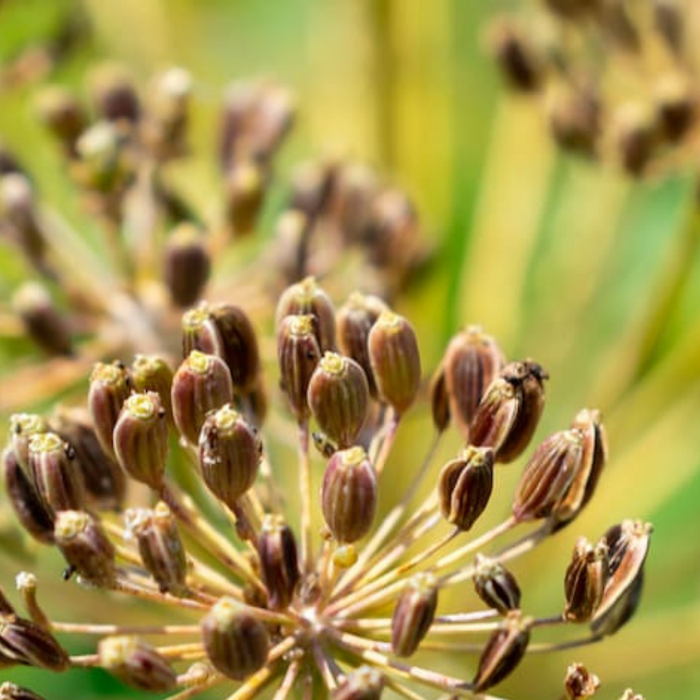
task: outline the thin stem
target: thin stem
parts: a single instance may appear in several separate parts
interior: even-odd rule
[[[148,589],[141,586],[122,576],[115,581],[113,589],[138,598],[156,602],[198,611],[207,610],[209,606],[193,600],[184,598],[179,598],[168,593],[163,593],[154,589]]]
[[[299,673],[301,667],[301,663],[300,659],[294,659],[288,666],[284,677],[280,685],[273,696],[272,700],[286,700],[294,685]]]
[[[201,630],[199,625],[154,625],[150,626],[136,625],[97,624],[62,622],[52,622],[51,626],[55,632],[96,635],[199,635]]]
[[[392,407],[387,414],[386,421],[386,432],[375,460],[372,462],[377,475],[380,476],[384,469],[396,438],[398,426],[400,421],[400,416]]]
[[[409,665],[394,661],[388,656],[370,648],[374,644],[362,638],[347,634],[331,631],[331,638],[334,643],[344,649],[387,672],[407,680],[411,680],[426,686],[449,692],[461,697],[473,698],[470,684],[459,679],[413,665]]]
[[[311,647],[312,654],[316,665],[321,676],[328,690],[332,692],[338,685],[337,680],[334,674],[329,655],[320,643],[314,642]]]
[[[538,643],[528,645],[527,653],[540,653],[565,650],[585,646],[602,641],[604,636],[594,634],[588,637],[562,642]]]
[[[304,420],[299,423],[298,437],[299,441],[299,485],[301,505],[301,555],[303,571],[308,574],[313,571],[312,550],[311,515],[312,506],[311,501],[311,473],[309,449],[309,431],[308,420]]]

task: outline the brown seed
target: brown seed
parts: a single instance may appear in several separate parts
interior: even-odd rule
[[[53,544],[54,523],[52,514],[40,497],[32,481],[21,467],[13,449],[9,448],[4,451],[2,460],[5,491],[10,502],[20,523],[29,534],[40,542],[47,544]]]
[[[445,379],[444,362],[441,362],[432,377],[429,388],[429,394],[433,423],[438,433],[444,432],[448,427],[451,418],[449,400]]]
[[[83,508],[86,502],[83,478],[75,459],[75,453],[72,447],[66,443],[56,433],[48,432],[46,433],[33,435],[29,444],[29,457],[30,471],[39,496],[51,512]]]
[[[533,46],[523,31],[506,18],[502,18],[491,28],[490,37],[490,48],[503,77],[511,88],[524,92],[532,92],[537,90],[541,87],[544,77],[544,70]]]
[[[528,445],[535,431],[544,406],[545,396],[543,381],[549,376],[540,365],[529,359],[522,362],[512,362],[505,366],[498,377],[489,385],[478,407],[471,425],[470,443],[477,446],[488,446],[494,449],[496,462],[507,463],[517,458]]]
[[[517,488],[513,503],[513,516],[520,522],[549,517],[564,498],[581,466],[583,455],[583,436],[580,430],[566,430],[551,435],[540,444],[528,462]]]
[[[625,520],[620,524],[612,527],[605,534],[603,539],[608,549],[608,576],[601,602],[591,622],[591,628],[596,635],[609,635],[614,633],[632,617],[639,602],[643,585],[644,564],[648,551],[653,526],[648,523],[632,520]]]
[[[186,579],[188,567],[185,549],[174,518],[168,506],[163,502],[158,502],[153,509],[130,509],[125,513],[126,530],[135,538],[143,565],[154,578],[162,592],[168,592],[176,596],[184,596],[187,591]]]
[[[81,409],[61,408],[51,422],[51,426],[60,437],[73,448],[78,469],[82,475],[88,503],[99,509],[118,509],[122,504],[126,490],[126,478],[123,470],[112,456],[104,451],[86,413]]]
[[[104,451],[114,457],[113,438],[113,432],[124,402],[131,393],[131,380],[127,370],[121,362],[115,362],[111,364],[97,363],[91,375],[88,396],[88,408],[96,433]]]
[[[390,311],[383,311],[371,329],[368,338],[368,349],[370,362],[381,400],[391,406],[398,415],[403,414],[415,401],[420,386],[421,372],[420,356],[415,332],[411,324],[404,318]]]
[[[13,414],[10,418],[10,436],[12,447],[20,464],[25,470],[29,471],[29,442],[31,437],[36,434],[47,432],[50,428],[48,422],[41,416],[37,414],[25,413]]]
[[[221,598],[201,620],[202,638],[208,658],[218,671],[235,680],[243,680],[266,664],[269,647],[269,636],[265,626],[252,612],[231,598]]]
[[[98,521],[86,512],[68,510],[57,513],[54,535],[56,544],[70,566],[83,578],[87,581],[101,587],[112,587],[116,576],[115,561],[115,549]]]
[[[242,160],[231,165],[226,174],[225,188],[226,204],[226,219],[232,230],[234,236],[244,236],[253,232],[264,201],[266,190],[266,177],[260,166],[253,161]]]
[[[51,356],[69,356],[73,354],[73,345],[68,320],[54,304],[48,292],[43,286],[33,282],[29,282],[20,287],[13,297],[12,301],[14,310],[19,316],[29,337],[46,353]]]
[[[465,531],[469,530],[486,508],[493,489],[493,451],[489,448],[480,448],[469,446],[462,451],[458,458],[447,463],[439,474],[438,489],[441,512],[447,521]]]
[[[506,614],[512,610],[520,609],[521,595],[521,590],[513,574],[497,561],[486,557],[478,553],[475,562],[474,587],[480,599],[490,607],[496,609],[502,614]]]
[[[320,352],[335,351],[335,310],[329,296],[318,285],[313,277],[309,277],[287,288],[281,295],[278,302],[276,313],[276,325],[279,330],[286,316],[313,316],[313,331],[316,336]]]
[[[177,685],[177,674],[167,660],[153,647],[145,641],[132,636],[106,637],[100,641],[98,647],[99,665],[127,684],[138,689],[153,692],[162,692],[174,689]]]
[[[12,616],[0,621],[0,655],[12,660],[16,663],[23,664],[56,672],[64,671],[71,665],[68,655],[55,638],[43,627],[33,621]]]
[[[605,541],[601,541],[595,547],[582,537],[577,540],[573,553],[572,560],[567,569],[564,583],[565,597],[566,603],[564,613],[565,619],[572,622],[587,622],[591,620],[601,602],[608,576],[608,549]]]
[[[282,609],[287,607],[291,602],[300,577],[297,552],[297,546],[293,532],[280,516],[274,515],[266,515],[258,538],[257,549],[259,556],[262,577],[268,593],[270,607],[274,609]]]
[[[397,656],[406,657],[411,656],[417,649],[420,643],[429,630],[434,618],[438,600],[438,589],[435,577],[429,573],[422,573],[415,576],[409,581],[399,597],[392,618],[392,649]]]
[[[473,682],[475,692],[480,693],[497,684],[512,672],[524,657],[529,641],[532,622],[531,618],[523,618],[520,611],[512,611],[508,615],[502,627],[493,633],[481,655],[478,670]]]
[[[280,371],[280,385],[298,422],[302,423],[308,419],[310,412],[307,399],[309,383],[321,355],[317,337],[314,331],[314,316],[308,315],[299,316],[291,315],[283,318],[278,328],[278,359]]]
[[[450,411],[465,439],[469,440],[469,428],[485,390],[496,377],[504,365],[504,355],[493,337],[484,334],[478,326],[470,326],[452,338],[445,353],[443,361],[446,390],[450,401]]]
[[[359,364],[350,358],[341,356],[335,353],[326,352],[317,365],[309,382],[307,397],[308,404],[319,425],[326,435],[341,448],[347,448],[354,443],[366,419],[369,397],[369,390],[364,372]]]
[[[201,473],[204,481],[213,494],[231,509],[235,509],[238,499],[255,483],[262,455],[262,444],[258,433],[229,403],[224,406],[207,417],[200,432],[199,447],[199,461]]]
[[[134,479],[157,491],[163,486],[168,451],[168,440],[166,414],[161,405],[159,395],[154,392],[132,394],[125,402],[114,430],[114,448],[120,466]]]
[[[207,413],[231,402],[233,398],[233,386],[229,370],[224,361],[219,357],[193,350],[178,369],[173,380],[172,393],[172,402],[174,419],[179,432],[192,444],[198,444],[199,434]]]
[[[324,477],[321,495],[321,502],[324,518],[334,538],[342,543],[352,543],[360,539],[370,530],[375,515],[377,503],[377,480],[375,472],[363,448],[353,447],[335,453],[329,460]]]
[[[379,297],[353,292],[346,303],[338,311],[336,315],[339,345],[343,353],[358,362],[363,369],[367,378],[371,396],[377,398],[377,388],[369,357],[368,342],[370,330],[383,311],[388,310],[387,306]]]
[[[173,303],[180,308],[186,308],[196,303],[201,296],[210,275],[211,261],[205,242],[204,233],[197,225],[187,222],[182,222],[172,231],[165,246],[163,254],[163,277]]]
[[[567,700],[586,700],[594,696],[600,685],[600,680],[596,675],[589,672],[583,664],[575,663],[568,667],[565,682],[565,691]]]

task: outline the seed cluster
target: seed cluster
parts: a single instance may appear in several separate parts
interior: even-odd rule
[[[650,534],[649,525],[628,519],[610,528],[594,546],[579,537],[564,577],[565,609],[548,618],[533,618],[521,609],[521,590],[507,564],[574,520],[592,496],[607,458],[606,435],[597,411],[581,410],[567,429],[547,437],[533,451],[514,494],[511,516],[473,539],[466,536],[488,506],[499,466],[516,459],[528,446],[544,407],[546,371],[533,360],[507,363],[495,340],[470,327],[453,338],[431,384],[435,439],[421,466],[409,465],[412,482],[383,520],[377,517],[378,495],[401,421],[419,397],[421,381],[418,341],[411,322],[386,308],[374,315],[377,302],[356,292],[339,311],[313,278],[291,285],[279,298],[277,338],[280,385],[297,428],[300,517],[295,523],[275,476],[291,466],[274,463],[265,446],[274,435],[250,393],[264,386],[258,339],[241,308],[230,305],[203,305],[182,318],[183,360],[174,372],[156,358],[139,358],[131,366],[98,364],[91,375],[86,414],[44,418],[29,414],[15,414],[3,463],[6,490],[25,530],[43,544],[57,546],[67,562],[65,578],[180,609],[176,624],[151,626],[52,622],[36,600],[36,579],[23,573],[17,581],[29,615],[23,618],[3,596],[0,658],[4,664],[24,664],[57,671],[73,666],[101,666],[136,689],[174,692],[170,700],[181,700],[230,681],[240,684],[230,698],[249,698],[276,682],[280,699],[298,685],[339,698],[378,698],[386,686],[409,698],[430,697],[437,691],[468,699],[491,688],[512,672],[529,652],[596,641],[613,633],[631,617],[638,602]],[[465,650],[473,655],[472,674],[464,679],[402,660],[421,649]],[[453,415],[467,446],[436,473],[435,448]],[[95,655],[74,658],[55,638],[56,631],[101,636]],[[444,590],[472,585],[484,607],[467,611],[440,605]],[[124,486],[115,473],[151,492],[151,508],[124,508]],[[189,494],[170,471],[180,457],[207,491]],[[580,625],[567,642],[530,641],[550,626]],[[566,684],[569,698],[584,698],[593,681],[578,667]],[[421,483],[431,478],[436,486],[418,509],[412,499]],[[115,487],[110,500],[96,484],[95,468]],[[173,640],[157,644],[147,641],[153,635]],[[221,532],[228,519],[232,534]]]

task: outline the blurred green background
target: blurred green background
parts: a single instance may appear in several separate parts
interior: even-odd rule
[[[478,322],[499,338],[509,357],[532,356],[549,369],[548,405],[538,437],[565,426],[578,406],[602,407],[609,431],[612,460],[596,497],[579,522],[517,567],[529,609],[548,614],[561,603],[563,571],[576,533],[593,538],[622,517],[643,517],[656,525],[642,605],[634,621],[609,640],[592,648],[529,659],[497,692],[507,698],[554,698],[568,661],[581,659],[604,679],[600,697],[616,700],[628,684],[650,699],[695,700],[700,694],[700,456],[696,446],[700,412],[700,274],[694,168],[657,181],[634,183],[613,170],[563,156],[551,145],[539,104],[504,91],[483,45],[487,20],[505,8],[528,12],[528,2],[449,0],[122,0],[5,0],[0,3],[0,61],[4,70],[0,93],[0,137],[27,166],[44,196],[90,238],[90,228],[62,172],[59,154],[34,117],[34,94],[44,82],[59,82],[83,89],[86,69],[103,58],[124,63],[139,80],[173,64],[187,67],[195,78],[192,158],[184,170],[188,195],[205,205],[217,172],[212,154],[222,89],[231,79],[267,75],[292,88],[298,100],[299,116],[292,136],[282,151],[279,182],[284,182],[297,161],[320,154],[347,157],[370,163],[413,196],[436,258],[404,303],[418,330],[426,370],[435,368],[447,338],[464,323]],[[26,682],[50,699],[126,697],[129,691],[103,674],[68,673],[61,677],[26,670],[6,672],[4,677]],[[85,23],[85,29],[51,66],[15,86],[9,69],[59,33],[69,17]],[[9,246],[1,244],[0,297],[4,302],[29,271]],[[5,342],[0,349],[6,371],[35,351],[20,341]],[[503,494],[511,494],[520,469],[511,467],[501,477]],[[3,563],[3,584],[9,586],[16,563]],[[98,616],[97,599],[89,609]]]

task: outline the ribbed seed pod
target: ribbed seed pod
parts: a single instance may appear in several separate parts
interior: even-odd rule
[[[45,628],[30,620],[12,616],[0,621],[0,657],[5,657],[17,663],[58,672],[64,671],[71,666],[68,655],[55,638]]]
[[[52,515],[40,497],[32,481],[21,467],[13,449],[9,448],[3,452],[2,463],[5,492],[21,525],[32,537],[45,544],[53,544],[53,539],[54,524]]]
[[[334,351],[336,331],[335,326],[335,310],[329,296],[318,285],[313,277],[309,277],[287,288],[281,295],[278,302],[276,313],[276,327],[280,328],[286,316],[304,316],[311,315],[314,319],[314,330],[321,352]]]
[[[201,428],[207,413],[231,402],[233,398],[233,388],[230,373],[224,361],[215,355],[209,355],[195,350],[186,358],[177,371],[173,380],[172,393],[172,401],[174,420],[179,431],[191,444],[197,444]]]
[[[572,521],[580,512],[590,500],[595,490],[601,473],[607,461],[608,453],[606,432],[600,420],[600,413],[596,410],[583,409],[576,415],[570,429],[581,432],[583,451],[579,466],[565,495],[557,504],[552,513],[552,517],[555,521],[557,530]]]
[[[260,166],[250,159],[233,164],[227,171],[225,185],[226,209],[226,219],[233,231],[234,236],[244,236],[253,232],[265,198],[265,176]]]
[[[185,549],[174,518],[168,506],[163,502],[158,502],[153,509],[130,509],[125,513],[126,531],[135,538],[142,563],[158,584],[160,590],[176,596],[183,596],[187,593],[186,579],[188,567]]]
[[[195,308],[189,310],[184,313],[181,320],[182,336],[182,351],[183,357],[187,357],[194,349],[203,353],[215,355],[222,357],[223,353],[223,343],[219,332],[214,321],[211,309],[207,303],[203,302]]]
[[[57,434],[73,448],[77,465],[83,479],[88,503],[99,509],[118,509],[124,500],[126,489],[126,478],[124,472],[113,457],[104,451],[86,413],[78,409],[62,409],[50,423]]]
[[[333,691],[331,695],[332,700],[380,700],[384,686],[384,678],[380,671],[373,667],[367,666],[361,666],[348,673],[345,677]]]
[[[168,450],[168,437],[166,413],[161,404],[159,394],[152,392],[132,394],[125,402],[114,430],[114,448],[120,466],[134,479],[157,491],[163,486]]]
[[[262,443],[257,432],[229,403],[207,417],[202,427],[199,442],[199,462],[203,480],[215,496],[230,508],[234,508],[238,500],[254,483],[257,476],[262,454]]]
[[[362,447],[353,447],[335,453],[329,460],[325,473],[322,487],[321,498],[322,509],[325,521],[334,538],[341,543],[352,543],[363,537],[370,530],[376,511],[378,486],[375,471]]]
[[[29,455],[30,471],[39,496],[52,512],[83,508],[86,500],[82,475],[76,462],[73,448],[62,440],[57,434],[50,432],[32,436],[29,445]]]
[[[435,577],[429,573],[420,573],[410,580],[400,595],[393,613],[391,626],[392,632],[392,649],[397,656],[404,657],[411,656],[417,649],[420,643],[429,630],[434,618],[438,600],[438,589]]]
[[[36,282],[30,282],[23,284],[14,295],[12,301],[13,308],[20,318],[27,334],[44,352],[51,356],[69,356],[73,354],[73,345],[68,320],[55,306],[46,288]]]
[[[496,560],[477,554],[475,560],[475,574],[473,580],[476,593],[485,604],[505,615],[510,611],[520,609],[521,597],[521,590],[513,574]]]
[[[420,386],[421,372],[420,358],[416,334],[411,324],[404,318],[390,311],[383,311],[372,327],[368,337],[368,349],[371,366],[381,400],[390,405],[398,415],[403,414],[415,400]]]
[[[594,547],[583,536],[577,540],[573,553],[572,560],[567,569],[564,582],[565,602],[564,619],[573,622],[588,622],[592,618],[601,602],[608,576],[608,549],[604,539]]]
[[[450,412],[465,439],[469,440],[469,428],[485,390],[496,377],[504,365],[504,355],[494,339],[483,333],[479,326],[469,326],[451,339],[443,359],[445,386],[450,403]]]
[[[262,577],[268,593],[270,607],[274,609],[282,609],[288,607],[293,597],[295,589],[300,577],[298,561],[296,540],[291,529],[279,515],[266,515],[258,539],[257,548],[259,556]]]
[[[237,680],[243,680],[262,667],[266,662],[269,649],[269,636],[265,625],[255,617],[253,613],[232,598],[221,598],[201,620],[202,638],[208,658],[217,670],[228,677]]]
[[[13,414],[10,418],[10,438],[13,450],[20,464],[24,469],[29,470],[29,441],[33,435],[46,432],[50,429],[47,421],[41,416],[37,414],[23,413]]]
[[[364,372],[359,364],[350,358],[341,356],[335,353],[326,352],[317,365],[310,379],[307,395],[308,404],[321,429],[340,449],[350,447],[355,441],[366,419],[369,397],[369,390]]]
[[[301,423],[309,418],[310,411],[307,399],[307,394],[310,380],[320,358],[320,349],[314,329],[314,317],[310,315],[297,316],[291,315],[283,318],[278,328],[277,338],[280,375],[280,385],[298,422]]]
[[[510,611],[502,627],[493,633],[481,655],[477,672],[473,682],[475,692],[480,693],[497,684],[511,673],[524,657],[529,641],[532,622],[531,618],[523,618],[520,611]]]
[[[586,700],[594,696],[600,685],[600,680],[596,675],[589,672],[583,664],[575,663],[568,667],[564,683],[566,700]]]
[[[97,436],[104,451],[114,457],[113,438],[113,432],[124,402],[131,393],[131,380],[127,370],[121,362],[116,362],[111,364],[97,363],[91,375],[88,396],[88,408]]]
[[[527,446],[535,431],[544,406],[545,395],[543,381],[549,377],[540,365],[530,360],[519,362],[512,362],[504,367],[497,378],[488,386],[473,418],[470,431],[470,443],[479,446],[488,446],[494,449],[496,462],[507,463],[517,458]]]
[[[652,528],[650,524],[640,521],[627,520],[609,529],[602,538],[608,549],[608,576],[601,601],[591,622],[591,629],[595,634],[604,635],[612,634],[628,621],[634,613],[639,602],[643,583],[643,569],[650,542]]]
[[[211,308],[212,317],[221,339],[221,356],[229,368],[234,388],[237,392],[246,393],[254,390],[259,380],[261,369],[259,346],[255,330],[247,314],[239,307],[229,304],[221,304]]]
[[[581,431],[568,429],[554,434],[545,439],[536,449],[526,466],[515,493],[513,504],[513,515],[520,522],[549,517],[556,508],[559,502],[564,499],[578,470],[580,469],[583,455],[583,437]]]
[[[0,700],[46,700],[43,697],[26,688],[21,687],[11,682],[5,682],[0,685]]]
[[[153,692],[162,692],[174,689],[177,685],[177,674],[167,660],[153,647],[145,641],[133,636],[119,636],[102,639],[98,645],[98,656],[100,666],[127,684],[138,689]]]
[[[165,246],[163,254],[163,277],[173,304],[181,308],[185,308],[194,304],[201,296],[210,274],[211,263],[209,254],[206,247],[203,232],[198,226],[188,222],[183,222],[172,231]]]
[[[346,303],[338,311],[336,315],[339,347],[345,355],[351,357],[360,364],[366,375],[371,395],[375,398],[377,397],[377,388],[369,356],[368,341],[370,330],[383,311],[388,310],[388,307],[383,300],[376,296],[362,294],[358,292],[353,292]]]
[[[85,512],[72,510],[57,513],[54,535],[56,544],[70,566],[85,580],[98,586],[109,587],[113,584],[116,576],[114,547],[97,520]]]
[[[432,377],[429,388],[429,393],[432,417],[434,426],[439,434],[445,431],[449,425],[451,417],[449,397],[447,393],[447,389],[445,379],[444,362],[441,362]]]
[[[482,448],[467,446],[457,458],[447,463],[441,471],[437,487],[441,512],[447,521],[465,531],[469,530],[483,512],[489,501],[493,487],[493,451],[489,448]]]
[[[171,395],[174,372],[171,366],[167,360],[157,355],[136,355],[131,367],[131,373],[134,389],[139,392],[155,392],[159,395],[162,407],[165,409],[169,423],[173,424]]]

